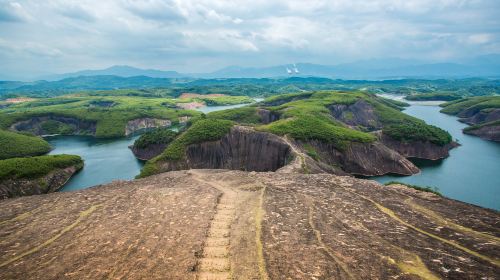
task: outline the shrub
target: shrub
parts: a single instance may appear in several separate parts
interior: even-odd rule
[[[142,134],[134,143],[134,148],[145,148],[152,144],[168,144],[174,140],[177,135],[177,133],[167,128],[159,128]]]

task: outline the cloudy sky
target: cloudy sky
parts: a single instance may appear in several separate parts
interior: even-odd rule
[[[113,65],[123,65],[186,72],[202,72],[215,70],[229,65],[260,66],[298,62],[336,64],[374,58],[399,58],[423,60],[428,62],[447,61],[458,61],[485,54],[500,53],[500,0],[355,0],[255,0],[247,1],[199,0],[153,0],[145,1],[123,0],[81,0],[77,1],[49,0],[0,0],[0,75],[16,77],[104,68]]]

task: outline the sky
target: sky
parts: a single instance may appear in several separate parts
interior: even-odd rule
[[[232,65],[254,67],[303,62],[335,65],[360,60],[398,58],[430,62],[463,61],[476,56],[500,53],[500,0],[355,0],[256,0],[246,1],[198,0],[153,0],[145,1],[123,0],[86,0],[72,1],[50,0],[0,0],[0,76],[15,78],[69,72],[85,69],[100,69],[115,65],[130,65],[135,67],[177,71],[187,73],[208,72]]]

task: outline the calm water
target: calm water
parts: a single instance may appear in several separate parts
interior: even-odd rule
[[[380,182],[386,182],[394,180],[416,185],[437,187],[441,193],[447,197],[493,209],[500,210],[500,143],[483,140],[478,137],[466,135],[461,131],[466,125],[457,121],[456,117],[439,113],[440,107],[414,104],[403,112],[424,120],[429,124],[438,126],[448,131],[454,139],[457,139],[461,146],[450,151],[450,157],[437,162],[427,161],[416,161],[422,172],[416,175],[404,177],[396,176],[385,176],[374,178]]]
[[[90,187],[95,185],[108,183],[114,180],[128,180],[132,179],[139,174],[144,163],[136,159],[128,146],[132,145],[139,136],[117,139],[96,139],[92,137],[76,136],[57,136],[45,138],[54,149],[49,154],[72,154],[81,156],[84,161],[84,168],[70,179],[68,183],[60,191],[71,191]],[[242,107],[249,104],[240,104],[238,105],[204,107],[197,110],[205,113],[232,108]],[[262,100],[261,98],[255,98],[256,102]]]
[[[69,191],[81,189],[100,184],[108,183],[114,180],[120,179],[125,180],[132,179],[139,174],[143,163],[136,159],[128,146],[132,144],[138,136],[127,138],[108,140],[96,139],[92,137],[76,136],[58,136],[45,138],[54,148],[50,154],[73,154],[81,156],[84,161],[84,168],[74,176],[70,180],[60,191]]]

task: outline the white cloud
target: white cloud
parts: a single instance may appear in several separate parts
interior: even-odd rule
[[[396,57],[423,59],[453,59],[490,53],[500,53],[500,19],[496,13],[500,8],[500,2],[496,0],[315,0],[254,0],[250,1],[218,0],[79,0],[24,0],[10,1],[0,0],[0,59],[3,71],[23,68],[54,72],[70,71],[91,67],[104,67],[114,64],[132,64],[138,66],[177,70],[189,72],[206,71],[225,66],[239,64],[268,65],[292,61],[317,62],[332,64],[376,57]]]

